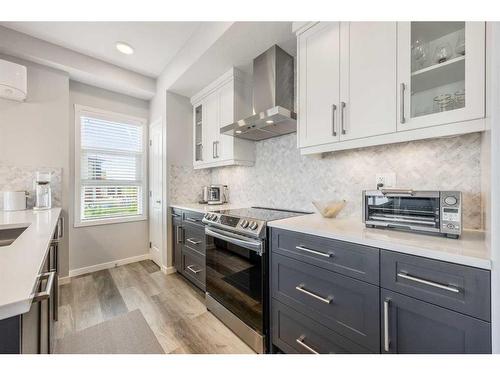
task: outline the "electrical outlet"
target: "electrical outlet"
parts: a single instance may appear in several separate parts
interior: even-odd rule
[[[383,187],[387,188],[391,188],[396,187],[396,174],[391,172],[389,173],[377,173],[375,177],[376,178],[376,182],[375,183],[377,187],[381,183]]]

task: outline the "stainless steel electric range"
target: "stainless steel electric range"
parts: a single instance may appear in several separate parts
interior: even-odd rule
[[[206,240],[206,302],[207,308],[231,329],[257,353],[265,353],[269,347],[268,339],[269,319],[268,237],[267,222],[307,214],[309,212],[303,212],[257,207],[249,208],[224,210],[207,213],[204,217]]]

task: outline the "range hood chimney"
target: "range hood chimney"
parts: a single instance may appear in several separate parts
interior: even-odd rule
[[[220,133],[249,140],[257,141],[296,132],[296,114],[293,110],[294,106],[294,58],[276,45],[275,45],[254,59],[253,64],[253,115],[221,128]]]

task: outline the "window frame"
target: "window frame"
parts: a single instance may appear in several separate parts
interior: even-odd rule
[[[74,104],[74,110],[75,116],[74,123],[75,129],[74,164],[75,168],[74,181],[74,227],[84,227],[101,225],[143,221],[148,219],[148,164],[148,138],[147,120],[142,118],[82,105]],[[142,128],[143,135],[142,144],[143,149],[142,154],[141,178],[142,198],[142,215],[127,216],[111,218],[81,220],[81,191],[83,186],[81,179],[81,159],[82,155],[81,142],[81,116],[86,116],[99,118],[107,121],[118,122],[122,122],[139,126]]]

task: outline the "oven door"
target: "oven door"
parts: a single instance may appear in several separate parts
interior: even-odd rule
[[[264,291],[265,259],[263,255],[265,250],[265,241],[251,238],[207,226],[205,230],[206,238],[206,289],[208,294],[253,330],[263,336],[263,305]]]

